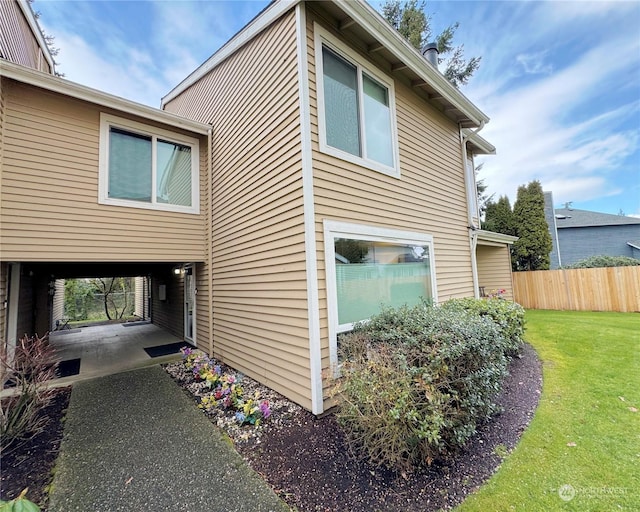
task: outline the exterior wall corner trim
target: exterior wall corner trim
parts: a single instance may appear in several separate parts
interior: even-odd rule
[[[313,170],[311,140],[310,97],[308,81],[308,67],[306,51],[306,13],[304,4],[297,4],[295,9],[298,70],[298,81],[300,109],[300,122],[302,157],[303,203],[305,233],[305,250],[308,317],[312,414],[318,414],[324,412],[323,395],[320,328],[317,263],[316,258],[315,216],[313,182]]]

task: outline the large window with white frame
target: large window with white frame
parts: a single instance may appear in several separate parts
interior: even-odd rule
[[[100,192],[99,202],[104,204],[173,211],[188,213],[199,213],[199,143],[197,139],[129,120],[101,113],[100,140]]]
[[[377,71],[358,54],[315,23],[315,51],[317,74],[318,120],[320,143],[320,150],[329,154],[378,171],[395,176],[399,176],[399,168],[393,80]]]
[[[333,365],[338,365],[338,334],[352,330],[355,322],[364,321],[381,311],[383,307],[415,306],[424,300],[437,301],[432,235],[331,221],[324,221],[325,256],[331,360]]]

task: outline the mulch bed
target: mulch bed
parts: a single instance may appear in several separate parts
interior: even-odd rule
[[[18,496],[24,488],[29,487],[27,496],[31,501],[40,505],[42,511],[46,512],[47,490],[52,478],[52,473],[59,450],[63,432],[63,418],[69,402],[71,391],[71,386],[55,390],[55,395],[51,403],[40,412],[42,416],[48,417],[49,421],[44,431],[7,454],[2,454],[2,472],[0,482],[0,498],[4,500],[10,500]]]
[[[466,496],[475,490],[497,470],[504,456],[513,449],[532,418],[540,397],[542,383],[540,363],[535,352],[529,345],[525,345],[519,357],[513,359],[503,390],[496,400],[505,410],[480,428],[476,436],[470,440],[465,449],[449,459],[407,475],[402,475],[372,466],[349,455],[333,414],[318,419],[306,411],[299,411],[290,423],[265,431],[259,439],[236,445],[238,450],[288,504],[296,507],[301,512],[337,511],[366,512],[378,510],[395,511],[434,511],[451,508],[463,501]]]

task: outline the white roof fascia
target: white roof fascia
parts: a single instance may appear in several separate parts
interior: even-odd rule
[[[42,72],[38,71],[0,59],[0,76],[8,78],[37,87],[122,112],[138,116],[142,118],[200,134],[207,134],[210,126],[206,124],[185,118],[113,95]]]
[[[484,230],[477,230],[476,232],[479,240],[502,243],[511,244],[518,240],[518,237]]]
[[[43,52],[45,58],[49,64],[53,74],[55,71],[55,64],[45,39],[32,9],[27,0],[18,0],[17,2],[27,21]]]
[[[300,2],[300,0],[281,0],[273,3],[269,6],[233,37],[228,41],[207,60],[189,75],[166,95],[161,99],[161,108],[197,81],[246,44],[280,17]]]
[[[421,78],[432,87],[455,107],[466,115],[478,126],[489,122],[489,117],[480,110],[453,85],[395,30],[386,21],[378,12],[362,0],[356,1],[334,2],[352,19],[366,30]]]
[[[496,148],[490,143],[482,137],[475,131],[467,129],[463,129],[463,134],[469,143],[477,149],[477,151],[471,151],[476,154],[496,155]]]

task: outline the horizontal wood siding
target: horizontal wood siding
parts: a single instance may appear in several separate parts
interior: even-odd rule
[[[209,296],[210,292],[208,270],[207,265],[203,263],[196,265],[195,269],[196,275],[196,288],[197,292],[196,297],[196,336],[195,340],[198,347],[205,352],[210,353],[211,348],[210,343],[211,338],[209,320],[210,313],[209,308]]]
[[[6,335],[7,333],[7,309],[9,301],[8,292],[8,282],[9,264],[5,262],[0,262],[0,346],[4,346],[7,339]]]
[[[51,323],[50,330],[55,330],[56,326],[56,320],[61,320],[64,316],[65,292],[65,279],[55,279],[55,292],[53,296],[52,304]]]
[[[31,336],[35,333],[35,297],[34,295],[37,277],[31,276],[24,269],[22,265],[20,271],[21,273],[20,277],[19,290],[18,307],[16,333],[16,341],[20,340],[24,335]]]
[[[536,309],[596,311],[640,312],[640,266],[598,268],[519,272],[513,272],[514,292],[515,300],[525,308]]]
[[[152,278],[151,285],[152,307],[151,317],[152,323],[161,327],[177,337],[183,339],[184,333],[184,276],[181,274],[177,275],[170,271],[166,271],[168,272],[155,274]],[[163,285],[166,287],[166,300],[160,300],[159,288]]]
[[[513,291],[510,255],[508,246],[499,246],[477,245],[477,265],[479,286],[484,288],[485,294],[489,295],[495,290],[505,289],[504,298],[509,300],[513,300]]]
[[[215,356],[282,393],[307,408],[311,406],[307,300],[305,258],[295,18],[292,10],[166,106],[167,110],[213,124],[213,151],[211,241],[213,264],[213,351]]]
[[[1,203],[2,231],[0,240],[3,260],[26,261],[122,261],[171,262],[200,261],[204,260],[204,216],[98,204],[99,119],[101,110],[96,106],[2,78],[2,88],[5,101]],[[206,138],[201,138],[201,183],[206,169]],[[105,109],[109,114],[125,116]]]
[[[1,0],[0,5],[0,57],[21,65],[49,73],[52,72],[37,39],[23,13],[15,0]]]
[[[434,237],[436,276],[439,301],[474,295],[468,228],[465,181],[458,127],[419,97],[409,87],[394,79],[401,177],[395,178],[348,162],[320,152],[319,143],[313,21],[321,22],[320,17],[310,14],[307,25],[307,43],[309,70],[316,229],[323,370],[329,367],[328,329],[324,255],[323,220],[333,220],[429,234]],[[378,66],[371,64],[372,69],[379,70]]]

